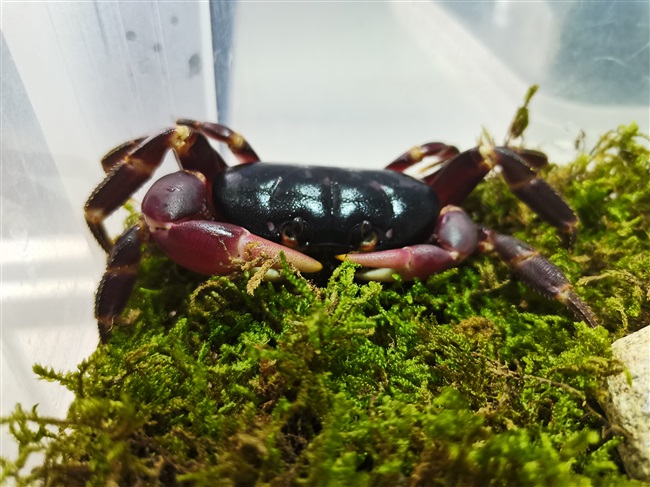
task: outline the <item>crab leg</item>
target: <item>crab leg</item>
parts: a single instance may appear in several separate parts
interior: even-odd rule
[[[135,141],[119,146],[108,154],[105,158],[104,167],[109,169],[109,173],[87,200],[84,210],[87,223],[91,232],[105,251],[109,253],[114,245],[107,233],[103,222],[110,214],[126,202],[129,197],[146,181],[161,163],[166,152],[173,146],[183,144],[183,140],[188,134],[188,128],[183,130],[167,129],[137,144]]]
[[[190,127],[208,137],[227,144],[232,153],[236,156],[241,163],[259,162],[260,158],[242,135],[223,125],[215,123],[202,122],[186,119],[179,119],[176,124]]]
[[[398,274],[404,279],[425,278],[432,274],[441,272],[455,266],[469,255],[476,251],[478,245],[477,228],[466,213],[461,209],[451,205],[443,208],[437,221],[435,239],[439,245],[429,244],[423,244],[410,246],[389,250],[365,253],[353,253],[336,256],[341,260],[346,259],[372,269],[359,271],[356,275],[362,279],[368,280],[389,281],[393,280],[393,275]]]
[[[537,175],[532,169],[521,163],[519,159],[509,148],[497,147],[493,149],[492,155],[502,169],[503,177],[513,193],[543,219],[555,226],[564,234],[568,243],[572,244],[575,238],[578,222],[577,216],[564,200],[548,185],[545,180]]]
[[[147,137],[135,139],[124,143],[114,148],[105,155],[101,160],[102,167],[107,175],[115,166],[116,166],[120,163],[142,143]]]
[[[86,220],[92,233],[106,252],[110,253],[113,244],[103,224],[104,219],[124,203],[140,186],[146,182],[160,165],[167,151],[173,149],[182,167],[202,172],[210,181],[220,172],[228,167],[216,151],[212,149],[204,136],[187,127],[179,127],[165,130],[148,138],[140,138],[125,143],[113,149],[102,158],[102,166],[108,175],[90,196],[85,206]]]
[[[336,257],[342,260],[346,259],[371,269],[361,271],[356,275],[362,279],[384,281],[391,281],[396,273],[405,279],[424,278],[455,266],[469,255],[476,252],[495,252],[511,271],[527,285],[544,296],[561,302],[574,312],[577,318],[594,327],[598,327],[598,322],[592,310],[578,297],[562,270],[540,254],[533,248],[520,240],[510,236],[502,235],[485,228],[478,228],[461,208],[449,205],[441,211],[433,238],[439,245],[428,244],[416,245],[390,250],[365,253],[353,253]]]
[[[434,174],[423,179],[436,190],[442,204],[458,204],[463,201],[482,179],[497,165],[501,167],[503,176],[513,193],[542,218],[560,230],[569,244],[573,242],[577,228],[578,220],[574,212],[568,205],[531,167],[541,167],[547,162],[542,152],[522,150],[518,152],[507,147],[497,147],[481,146],[462,153],[446,163],[443,168]]]
[[[102,342],[107,342],[115,317],[120,315],[126,306],[136,280],[139,261],[141,243],[153,239],[168,257],[185,267],[196,272],[211,275],[225,275],[240,270],[245,263],[259,264],[272,259],[272,267],[279,267],[282,252],[288,264],[303,272],[317,272],[323,267],[319,262],[299,252],[256,236],[245,229],[236,225],[211,221],[212,215],[208,208],[206,179],[201,173],[190,171],[181,171],[163,177],[154,183],[142,202],[143,220],[123,233],[117,240],[110,252],[106,270],[95,297],[95,312]]]
[[[149,237],[146,227],[140,222],[127,230],[118,238],[108,257],[106,271],[101,281],[95,296],[95,313],[98,323],[100,338],[104,344],[108,339],[113,325],[114,318],[124,310],[132,291],[137,277],[137,271],[141,256],[141,244]]]
[[[428,157],[438,157],[429,167],[433,167],[446,161],[459,154],[459,150],[453,146],[438,142],[433,142],[424,144],[420,146],[416,146],[412,148],[398,157],[388,165],[385,169],[399,172],[403,172],[410,167]]]
[[[574,312],[577,318],[584,321],[592,327],[598,327],[598,322],[592,310],[577,295],[562,270],[537,252],[533,247],[514,237],[500,234],[482,227],[479,231],[479,251],[484,252],[495,251],[499,257],[511,270],[517,276],[528,286],[544,296],[561,302]]]

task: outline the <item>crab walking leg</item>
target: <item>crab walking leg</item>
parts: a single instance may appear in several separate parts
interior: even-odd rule
[[[563,233],[567,242],[571,244],[575,237],[578,221],[577,216],[565,201],[534,171],[532,167],[541,167],[546,164],[546,157],[540,152],[523,150],[518,153],[507,147],[497,147],[481,146],[462,153],[447,162],[442,169],[430,176],[423,179],[436,190],[442,204],[460,204],[489,172],[497,165],[501,167],[503,176],[513,193],[543,219],[557,228]]]
[[[226,170],[229,167],[221,156],[210,144],[204,135],[192,129],[189,129],[188,135],[183,144],[174,148],[174,153],[181,169],[185,169],[199,172],[205,176],[210,183],[218,174]]]
[[[533,247],[514,237],[499,234],[489,229],[481,228],[479,232],[479,251],[484,252],[495,251],[499,257],[511,270],[517,276],[527,285],[544,296],[564,303],[568,308],[572,310],[578,319],[583,320],[589,325],[594,328],[598,326],[598,322],[592,310],[578,296],[561,269],[537,252]]]
[[[548,165],[548,158],[545,153],[536,150],[520,148],[508,148],[512,151],[517,154],[520,158],[524,160],[527,165],[537,170],[542,168]]]
[[[413,147],[408,151],[402,154],[389,164],[385,169],[399,172],[403,172],[410,167],[428,157],[437,157],[429,167],[434,167],[446,161],[459,154],[459,150],[455,147],[439,142],[432,142]]]
[[[181,168],[202,172],[208,179],[209,187],[216,175],[226,169],[227,165],[221,157],[210,145],[204,135],[186,125],[164,130],[148,138],[139,138],[120,145],[108,152],[102,159],[102,166],[107,174],[105,178],[90,196],[85,206],[85,216],[91,232],[106,252],[110,253],[113,244],[105,229],[103,222],[110,214],[127,201],[130,196],[146,182],[160,165],[165,155],[169,150],[173,150]]]
[[[102,167],[107,175],[115,166],[116,166],[132,153],[147,137],[143,137],[141,138],[132,140],[124,143],[114,148],[105,155],[101,160]]]
[[[178,119],[177,124],[184,126],[190,127],[208,137],[227,144],[230,150],[242,164],[261,161],[259,157],[250,145],[242,135],[223,125],[215,123],[202,122],[186,119]]]
[[[389,281],[393,280],[393,275],[398,274],[404,279],[425,278],[432,274],[438,273],[453,267],[477,250],[478,243],[477,228],[468,216],[461,208],[450,205],[442,209],[438,218],[434,237],[438,245],[430,244],[423,244],[410,246],[389,250],[365,253],[354,253],[337,256],[341,260],[346,259],[372,269],[359,271],[356,275],[362,279],[368,280]]]
[[[496,147],[491,150],[493,155],[487,157],[493,157],[502,169],[502,175],[513,193],[543,219],[558,228],[564,235],[567,243],[573,244],[577,230],[578,220],[576,215],[559,194],[555,192],[545,180],[537,175],[532,169],[521,163],[520,158],[511,149],[503,147]]]
[[[113,243],[104,226],[103,221],[114,211],[126,202],[131,195],[145,182],[149,179],[154,171],[161,163],[166,152],[174,145],[182,146],[184,138],[188,135],[188,129],[184,128],[181,132],[176,129],[168,129],[145,140],[132,151],[127,150],[133,145],[129,143],[118,147],[114,150],[116,155],[124,155],[118,163],[111,159],[111,152],[108,156],[110,161],[106,164],[112,167],[106,177],[93,192],[87,201],[84,209],[86,221],[91,232],[98,242],[108,254],[112,250]]]
[[[138,267],[141,257],[141,243],[147,239],[148,233],[143,223],[138,223],[124,232],[117,240],[109,255],[106,269],[95,296],[95,316],[98,322],[99,333],[101,341],[105,344],[109,337],[115,317],[121,314],[127,303],[133,289],[137,276]]]

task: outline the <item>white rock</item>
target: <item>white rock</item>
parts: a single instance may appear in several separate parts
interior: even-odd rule
[[[610,395],[609,402],[603,405],[609,420],[615,425],[622,427],[625,431],[626,441],[618,447],[627,472],[634,479],[650,482],[650,325],[628,336],[618,340],[613,345],[614,356],[623,362],[627,368],[631,377],[631,383],[628,383],[627,375],[623,373],[608,379],[608,388]]]

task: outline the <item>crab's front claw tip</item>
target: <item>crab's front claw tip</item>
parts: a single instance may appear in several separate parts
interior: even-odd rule
[[[283,249],[281,251],[285,257],[286,261],[297,268],[300,272],[307,273],[313,273],[321,271],[323,268],[322,264],[318,261],[302,253],[289,249],[287,250]]]
[[[251,261],[260,258],[276,258],[283,254],[286,261],[289,265],[297,268],[300,272],[307,273],[312,273],[320,271],[323,267],[320,262],[300,252],[284,246],[275,243],[250,233],[243,235],[240,241],[240,255],[247,261]]]
[[[336,255],[335,258],[342,261],[349,261],[361,265],[363,268],[356,273],[356,277],[362,280],[373,281],[393,281],[396,274],[408,275],[407,269],[409,261],[408,251],[402,249],[395,249],[386,251],[362,253],[355,252]]]
[[[408,249],[404,248],[373,252],[354,252],[336,255],[335,258],[342,261],[347,260],[365,267],[376,268],[394,267],[405,268],[409,265],[411,258],[411,254]]]

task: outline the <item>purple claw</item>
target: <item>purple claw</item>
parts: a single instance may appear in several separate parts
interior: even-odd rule
[[[261,259],[278,259],[281,252],[284,253],[287,262],[304,273],[316,272],[322,269],[320,262],[299,252],[259,237],[236,225],[203,220],[192,220],[179,223],[165,223],[152,229],[152,237],[168,257],[186,268],[199,273],[211,275],[225,275],[241,269],[243,264]]]
[[[344,254],[336,256],[339,260],[347,260],[372,269],[364,270],[356,274],[359,278],[367,280],[388,281],[393,280],[393,275],[398,274],[407,280],[418,278],[425,278],[432,274],[451,268],[458,264],[457,255],[434,245],[421,244],[396,249],[374,252]]]
[[[336,257],[342,260],[347,259],[370,269],[365,269],[356,274],[360,279],[383,281],[391,281],[394,274],[399,274],[403,279],[410,280],[416,278],[424,279],[433,274],[441,272],[457,265],[469,255],[476,251],[478,240],[476,227],[467,214],[459,207],[449,205],[441,210],[436,226],[435,239],[438,245],[428,244],[415,245],[389,250],[373,252],[344,254]]]

